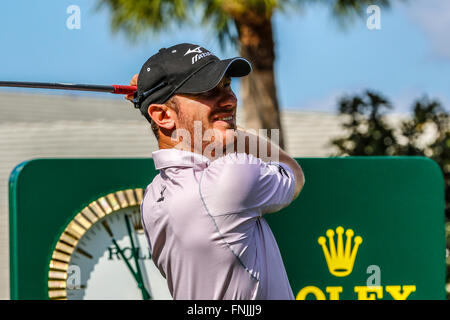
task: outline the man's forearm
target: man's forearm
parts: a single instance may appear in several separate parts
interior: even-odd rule
[[[292,170],[296,184],[294,195],[294,199],[298,196],[305,182],[304,175],[302,169],[295,159],[291,157],[281,148],[264,137],[259,136],[248,132],[241,128],[237,129],[237,144],[244,139],[245,143],[245,153],[254,155],[254,156],[259,158],[266,162],[273,161],[277,161],[287,165]],[[235,143],[235,150],[241,149]]]

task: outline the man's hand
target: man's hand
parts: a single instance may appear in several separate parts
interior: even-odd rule
[[[266,162],[271,161],[275,155],[278,155],[279,160],[278,161],[285,164],[290,167],[294,174],[295,181],[296,183],[294,195],[294,199],[298,196],[303,187],[305,182],[305,178],[302,169],[299,164],[282,149],[281,148],[264,137],[250,133],[243,128],[239,127],[236,130],[236,135],[237,139],[233,140],[236,144],[236,140],[243,139],[242,137],[248,136],[249,140],[245,139],[245,151],[237,150],[235,144],[235,152],[237,151],[241,152],[243,151],[248,154],[252,154],[253,156],[257,157]],[[259,149],[260,145],[260,140],[267,143],[266,150],[265,154],[261,154]],[[253,136],[253,143],[256,143],[256,148],[252,148],[249,144],[251,139],[250,136]],[[239,139],[239,135],[241,136]]]
[[[132,78],[129,84],[131,86],[137,86],[138,74],[135,74]],[[127,94],[125,98],[126,99],[130,101],[132,101],[134,97],[134,94]]]

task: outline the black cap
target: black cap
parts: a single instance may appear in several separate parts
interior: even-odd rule
[[[205,92],[210,90],[217,86],[226,73],[231,77],[240,77],[248,75],[252,70],[251,65],[247,60],[241,57],[237,57],[230,59],[221,60],[206,49],[197,45],[187,43],[183,43],[167,48],[163,48],[157,53],[148,59],[142,67],[138,76],[137,90],[133,101],[136,108],[140,108],[142,114],[148,118],[147,112],[148,106],[152,103],[164,103],[173,95],[177,93],[193,94]]]

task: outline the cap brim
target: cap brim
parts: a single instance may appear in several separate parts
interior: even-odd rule
[[[232,77],[242,77],[248,75],[252,69],[250,62],[245,59],[240,57],[223,60],[218,60],[207,65],[196,73],[174,92],[179,93],[194,94],[206,92],[216,87],[226,74]]]

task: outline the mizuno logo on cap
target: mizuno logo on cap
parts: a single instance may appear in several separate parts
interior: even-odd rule
[[[194,49],[193,50],[189,49],[188,50],[184,55],[185,56],[191,53],[202,53],[201,49],[199,48],[201,47],[198,47]]]
[[[197,54],[196,55],[192,57],[192,64],[196,63],[199,60],[207,56],[212,55],[212,53],[210,52],[203,52],[205,53]]]

